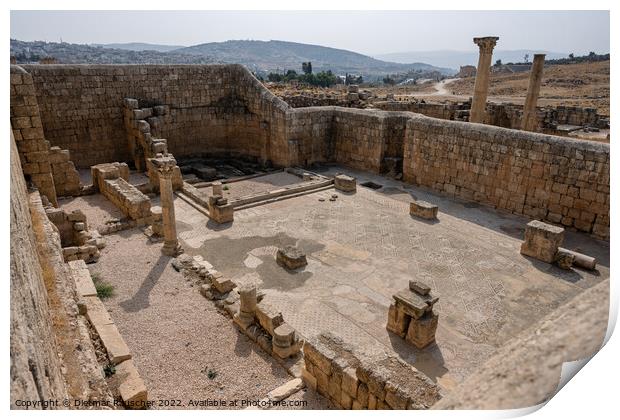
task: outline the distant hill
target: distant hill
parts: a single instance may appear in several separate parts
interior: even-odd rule
[[[417,62],[420,61],[431,64],[435,66],[447,67],[457,69],[461,66],[466,65],[477,65],[479,54],[477,50],[472,49],[472,51],[452,51],[448,50],[434,51],[418,51],[404,52],[376,55],[375,58],[385,60],[401,63]],[[493,62],[500,58],[503,63],[514,63],[523,62],[525,54],[529,54],[530,61],[535,53],[546,53],[546,59],[558,59],[567,57],[569,53],[564,53],[530,50],[495,50],[493,53]]]
[[[29,63],[35,63],[46,57],[53,57],[61,64],[79,64],[83,63],[92,64],[203,64],[214,63],[213,59],[202,55],[196,56],[189,54],[182,54],[171,52],[141,51],[107,48],[91,45],[35,41],[29,42],[10,39],[10,54],[15,57],[18,64]]]
[[[418,70],[424,72],[438,72],[444,75],[451,75],[456,72],[449,68],[436,67],[422,62],[414,62],[405,64],[383,61],[351,51],[320,46],[282,41],[231,41],[201,44],[189,47],[176,48],[172,46],[138,43],[90,45],[38,41],[28,42],[11,39],[11,55],[16,57],[18,63],[38,62],[43,57],[53,57],[61,63],[72,64],[80,63],[109,64],[133,63],[138,64],[194,64],[217,63],[238,63],[263,76],[270,72],[283,72],[290,69],[301,73],[302,63],[311,61],[314,73],[324,70],[330,70],[339,76],[348,73],[363,76],[365,80],[377,80],[388,74],[405,73]],[[166,51],[159,51],[154,48],[164,49],[173,48]]]
[[[146,43],[133,42],[131,43],[122,43],[100,44],[90,44],[97,47],[102,47],[106,48],[127,50],[140,51],[150,51],[167,52],[178,49],[183,48],[185,46],[171,45],[152,44]]]
[[[284,71],[290,69],[301,71],[301,63],[311,61],[314,71],[331,70],[337,74],[353,73],[372,78],[392,73],[406,72],[411,70],[438,71],[444,74],[453,74],[452,69],[440,68],[421,62],[414,62],[406,64],[382,61],[365,55],[346,50],[307,44],[273,40],[269,41],[233,40],[229,41],[201,44],[176,50],[173,52],[209,56],[223,62],[244,64],[254,71],[263,72]]]

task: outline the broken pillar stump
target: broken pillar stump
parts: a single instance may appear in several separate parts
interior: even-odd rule
[[[162,208],[159,206],[152,206],[151,209],[152,218],[151,221],[151,232],[154,237],[163,237],[164,233]]]
[[[558,249],[562,243],[564,238],[564,228],[559,227],[535,220],[528,223],[526,227],[524,241],[520,250],[521,254],[535,258],[548,263],[554,263]]]
[[[257,286],[254,284],[244,284],[239,287],[240,303],[239,312],[233,316],[233,321],[244,330],[254,323],[254,318],[257,305]]]
[[[575,256],[571,253],[559,248],[555,256],[555,262],[557,266],[563,269],[567,270],[571,269],[575,259]]]
[[[297,353],[299,349],[296,343],[295,331],[288,323],[283,323],[273,330],[273,341],[272,339],[273,346],[272,350],[275,355],[283,359],[287,358]]]
[[[562,252],[569,253],[574,256],[573,265],[586,269],[591,270],[595,270],[597,262],[596,258],[563,248],[558,248],[558,253]]]
[[[276,259],[277,263],[282,266],[290,270],[294,270],[303,267],[307,265],[307,261],[305,253],[304,253],[296,247],[290,245],[283,248],[279,248],[277,252]]]
[[[422,218],[428,220],[436,220],[438,211],[438,206],[421,200],[417,200],[410,203],[410,214],[414,216]]]
[[[219,195],[209,196],[208,206],[209,214],[210,219],[220,224],[231,222],[234,221],[234,210],[232,205],[228,203],[228,200]]]
[[[341,174],[337,174],[334,179],[334,187],[338,190],[345,192],[356,192],[356,178],[347,175]]]
[[[222,196],[223,198],[223,185],[220,181],[216,181],[211,184],[212,186],[212,195],[215,196]]]
[[[389,307],[388,316],[387,329],[405,339],[416,347],[421,349],[426,347],[434,342],[438,321],[438,316],[433,310],[434,304],[438,301],[438,297],[433,295],[429,286],[419,281],[410,281],[409,288],[397,293],[393,297],[395,302]]]

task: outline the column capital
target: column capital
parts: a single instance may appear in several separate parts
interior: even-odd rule
[[[499,37],[475,37],[474,39],[473,37],[473,42],[477,45],[478,45],[481,53],[492,53],[497,41],[498,41]]]
[[[159,154],[154,158],[149,159],[157,170],[160,175],[165,176],[172,176],[173,171],[177,163],[173,155],[168,153],[169,154]]]

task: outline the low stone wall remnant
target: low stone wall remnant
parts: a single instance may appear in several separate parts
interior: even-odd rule
[[[306,341],[303,348],[305,365],[301,375],[307,385],[329,399],[337,407],[344,409],[427,409],[442,398],[439,388],[430,379],[413,367],[397,357],[391,356],[363,359],[354,356],[350,347],[344,344],[342,340],[329,334],[321,334],[317,340]]]

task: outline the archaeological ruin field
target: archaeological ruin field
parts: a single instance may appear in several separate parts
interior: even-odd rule
[[[294,90],[259,81],[245,66],[234,64],[184,65],[118,65],[36,64],[10,65],[11,293],[11,407],[18,401],[49,401],[47,408],[180,409],[507,409],[528,407],[547,401],[557,388],[563,363],[589,357],[601,348],[608,324],[610,261],[610,201],[609,62],[560,68],[546,68],[544,54],[534,56],[530,71],[509,76],[490,73],[496,37],[473,38],[481,53],[477,74],[438,86],[449,94],[427,96],[433,88],[373,90],[351,84],[338,87],[338,94]],[[557,85],[587,78],[574,89]]]

